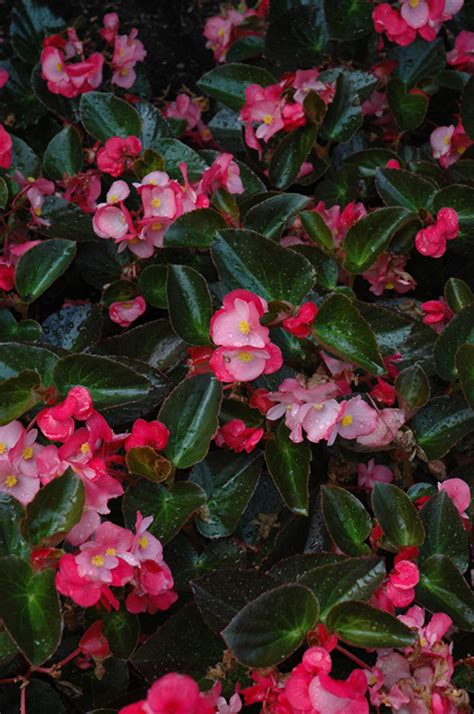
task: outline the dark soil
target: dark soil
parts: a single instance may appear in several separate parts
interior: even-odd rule
[[[214,66],[211,52],[205,49],[205,41],[202,35],[202,29],[206,18],[218,10],[219,3],[214,0],[118,0],[114,2],[104,2],[97,0],[45,0],[44,4],[48,5],[60,16],[71,22],[82,15],[84,19],[83,30],[79,30],[80,36],[93,25],[100,25],[103,15],[107,12],[117,12],[121,21],[121,31],[127,32],[133,27],[137,27],[139,35],[147,50],[146,71],[155,97],[162,97],[167,91],[172,99],[184,85],[193,90],[196,82],[203,73]],[[13,0],[0,0],[0,28],[3,36],[8,38],[8,28]]]

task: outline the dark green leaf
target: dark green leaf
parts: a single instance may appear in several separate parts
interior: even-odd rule
[[[48,386],[51,384],[53,368],[58,359],[57,355],[46,349],[34,345],[21,343],[20,342],[0,342],[0,379],[3,380],[18,376],[24,369],[36,371],[40,374],[43,385]]]
[[[9,556],[0,559],[0,615],[7,631],[28,660],[35,666],[40,665],[54,653],[60,641],[62,626],[59,597],[54,584],[55,576],[54,570],[48,569],[35,574],[28,563],[16,556]]]
[[[210,246],[218,230],[227,227],[224,219],[215,211],[208,208],[200,209],[184,214],[171,224],[164,236],[164,247],[205,248]]]
[[[6,182],[4,178],[0,177],[0,208],[3,209],[6,207],[8,200],[8,187]]]
[[[413,643],[416,636],[410,629],[396,618],[388,613],[361,602],[343,602],[332,609],[326,619],[327,627],[342,640],[352,645],[365,648],[403,648]]]
[[[376,338],[368,323],[351,301],[346,297],[340,294],[334,294],[327,298],[320,308],[315,321],[315,336],[319,343],[326,349],[344,359],[348,360],[365,369],[372,374],[379,375],[385,372],[383,361],[378,349]]]
[[[399,169],[385,169],[377,169],[375,180],[377,191],[384,202],[386,206],[401,206],[410,210],[415,211],[429,206],[430,200],[437,187],[427,180],[413,173]]]
[[[434,77],[437,73],[445,68],[446,62],[446,53],[443,41],[440,38],[432,42],[427,42],[419,38],[408,46],[396,47],[390,51],[390,56],[396,61],[397,65],[393,75],[399,78],[410,88],[416,86],[420,81],[430,77]]]
[[[317,600],[309,589],[298,584],[287,584],[264,593],[244,607],[231,621],[221,635],[239,662],[250,667],[264,667],[276,665],[285,659],[300,646],[306,634],[318,620],[319,608]]]
[[[452,277],[445,283],[444,292],[445,299],[451,309],[456,313],[461,312],[462,309],[466,307],[474,301],[474,295],[469,285],[459,278]]]
[[[12,136],[12,165],[26,177],[38,178],[41,170],[41,163],[33,150],[20,138]]]
[[[399,160],[399,156],[394,152],[384,148],[374,148],[372,149],[368,149],[351,154],[345,159],[345,163],[349,163],[355,165],[360,176],[364,178],[375,176],[376,170],[385,167],[389,160]]]
[[[198,153],[185,144],[175,139],[162,138],[154,141],[154,150],[160,153],[165,162],[166,168],[166,172],[174,179],[182,180],[182,176],[179,166],[183,161],[187,166],[188,176],[191,181],[196,181],[200,179],[207,166],[206,162],[202,159]]]
[[[330,0],[325,0],[324,5],[325,14],[328,25],[331,38],[344,41],[354,41],[369,34],[372,29],[372,4],[366,0],[342,0],[336,4]]]
[[[15,273],[15,287],[24,302],[32,302],[42,295],[69,266],[74,258],[76,251],[75,243],[69,240],[53,239],[43,241],[29,249],[19,260]]]
[[[284,228],[295,214],[306,206],[309,200],[308,197],[298,194],[293,193],[289,194],[283,194],[275,195],[265,199],[250,209],[245,217],[245,224],[246,228],[260,233],[270,239],[277,240],[281,235]]]
[[[471,139],[474,138],[474,77],[471,77],[468,82],[465,88],[462,96],[461,111],[462,122],[465,130]]]
[[[53,12],[49,7],[34,0],[17,0],[11,14],[10,37],[15,52],[22,60],[33,64],[37,59],[41,51],[43,38],[58,32],[64,28],[65,22]]]
[[[210,320],[212,316],[212,307],[211,298],[206,281],[200,273],[187,266],[172,265],[168,267],[167,290],[167,300],[169,308],[169,319],[174,330],[179,337],[189,344],[194,345],[206,345],[210,343],[209,330]]]
[[[374,514],[386,537],[392,545],[400,549],[405,547],[421,545],[425,538],[425,532],[420,518],[415,507],[405,493],[399,488],[393,484],[376,482],[372,494],[372,506]]]
[[[92,228],[92,222],[91,215],[86,213],[77,205],[59,196],[46,196],[41,211],[41,217],[49,223],[37,227],[38,232],[44,235],[52,237],[81,242],[90,241],[97,241],[97,237]]]
[[[434,347],[434,361],[438,375],[447,381],[449,381],[457,377],[456,360],[456,354],[459,348],[466,343],[471,345],[474,344],[474,302],[466,307],[452,319],[438,338]]]
[[[331,565],[336,563],[345,561],[347,556],[337,554],[317,552],[318,553],[307,553],[294,555],[282,560],[271,567],[268,573],[273,576],[286,582],[294,582],[298,581],[309,572],[324,565]]]
[[[449,495],[445,491],[440,491],[430,498],[421,509],[419,514],[424,525],[426,536],[425,542],[420,549],[420,558],[422,562],[432,555],[439,554],[449,556],[457,567],[463,572],[467,569],[469,562],[469,547],[468,536],[458,512]]]
[[[40,385],[41,381],[39,373],[33,370],[24,370],[17,376],[6,380],[0,383],[0,425],[5,425],[21,416],[37,404],[42,401],[42,397],[36,390]]]
[[[74,352],[79,352],[90,346],[100,338],[102,326],[102,318],[100,306],[88,304],[69,305],[52,314],[42,323],[43,333],[43,342],[54,347],[59,347]]]
[[[345,257],[343,265],[346,270],[353,273],[363,273],[374,263],[376,259],[387,247],[395,233],[413,220],[413,214],[401,207],[388,207],[374,210],[355,223],[348,231],[344,241]]]
[[[436,213],[442,208],[447,207],[451,207],[458,213],[459,225],[460,231],[468,236],[471,235],[474,228],[474,188],[469,186],[453,184],[436,192],[433,197],[433,212]]]
[[[416,597],[418,602],[433,613],[440,612],[448,614],[453,620],[455,625],[461,629],[470,631],[474,630],[474,596],[468,584],[450,558],[446,555],[437,554],[430,557],[421,566],[419,583],[416,589]]]
[[[147,303],[155,307],[163,309],[167,309],[167,295],[166,290],[168,266],[164,265],[149,265],[140,274],[138,282],[138,286],[141,294]]]
[[[395,386],[399,402],[402,407],[409,410],[414,410],[419,408],[426,404],[430,397],[431,391],[430,383],[426,374],[422,367],[417,363],[407,367],[398,374],[395,381]]]
[[[314,284],[315,275],[311,265],[304,257],[295,253],[252,231],[234,230],[226,230],[219,233],[211,249],[211,253],[226,291],[239,288],[248,289],[268,300],[285,300],[296,305],[300,304],[304,297]]]
[[[131,135],[140,137],[142,123],[139,115],[132,105],[110,93],[94,91],[90,91],[81,95],[80,106],[80,115],[82,124],[89,134],[99,141],[104,142],[108,139],[115,136],[126,138]]]
[[[208,452],[210,442],[217,429],[217,419],[222,398],[222,386],[214,377],[208,374],[200,374],[182,381],[166,399],[160,411],[159,417],[169,429],[171,434],[165,453],[174,465],[179,468],[187,468],[202,460]]]
[[[31,83],[30,92],[33,91],[33,95],[39,103],[39,106],[56,114],[61,121],[67,120],[75,123],[79,121],[79,97],[70,99],[59,94],[53,94],[48,88],[47,82],[41,77],[42,71],[41,64],[39,61],[32,70],[30,80]],[[35,59],[39,60],[39,53]]]
[[[300,216],[303,226],[310,239],[316,244],[321,246],[328,251],[332,251],[334,247],[333,236],[331,231],[320,214],[313,211],[303,211]]]
[[[321,507],[325,523],[331,537],[341,551],[353,556],[366,554],[371,551],[364,542],[370,534],[372,522],[369,514],[361,502],[354,496],[344,489],[336,486],[324,486],[321,490]]]
[[[0,493],[0,557],[11,555],[17,555],[27,560],[29,553],[29,547],[22,535],[20,529],[20,524],[24,516],[24,509],[20,503],[14,498],[4,493]]]
[[[423,123],[427,112],[429,101],[425,95],[417,93],[410,93],[407,89],[406,85],[398,78],[392,78],[387,85],[387,96],[390,109],[393,114],[396,123],[399,128],[404,131],[410,131],[416,129]]]
[[[105,636],[108,641],[112,655],[121,659],[128,659],[133,653],[137,645],[140,632],[138,617],[130,613],[123,609],[117,611],[113,610],[101,613],[101,617],[103,622],[103,631]]]
[[[38,122],[45,113],[45,109],[31,90],[30,79],[30,66],[16,58],[0,60],[0,67],[8,72],[8,81],[1,91],[0,104],[0,121],[6,121],[13,114],[15,118],[15,129],[20,130]],[[19,153],[14,146],[12,165],[20,170],[15,155]],[[8,183],[15,187],[15,193],[18,189],[18,185],[12,176]],[[12,137],[15,143],[20,142],[27,148],[26,143],[16,137]],[[32,172],[26,174],[22,171],[23,175],[28,177]]]
[[[272,155],[269,167],[269,177],[272,185],[279,189],[283,190],[294,184],[302,165],[315,143],[318,130],[317,125],[311,122],[289,133],[278,145]]]
[[[155,142],[162,138],[173,137],[173,132],[169,123],[157,107],[144,100],[140,100],[134,107],[139,115],[142,123],[140,137],[143,149],[155,149]]]
[[[465,397],[472,409],[474,409],[474,344],[465,344],[459,348],[456,354],[456,368]]]
[[[81,139],[77,131],[71,126],[67,126],[50,141],[46,149],[43,159],[44,170],[53,180],[62,180],[66,177],[74,176],[81,170],[83,163],[83,156]]]
[[[265,40],[265,56],[270,60],[276,62],[284,70],[293,70],[312,67],[320,64],[325,52],[328,40],[328,31],[321,2],[316,6],[291,6],[288,10],[271,21]]]
[[[25,519],[22,524],[22,532],[28,542],[36,546],[51,546],[56,545],[63,540],[65,536],[82,517],[85,500],[84,484],[72,470],[68,469],[63,475],[52,480],[41,489],[31,503],[27,506]]]
[[[207,73],[198,81],[197,86],[199,90],[209,95],[234,111],[239,111],[245,102],[245,91],[247,87],[252,84],[257,84],[265,87],[275,83],[275,78],[263,68],[249,66],[249,65],[235,63],[237,64],[225,64],[215,68]]]
[[[474,429],[474,412],[460,396],[440,396],[432,400],[419,411],[415,416],[412,423],[418,445],[423,449],[429,460],[441,458],[459,441]]]
[[[260,475],[262,464],[262,457],[260,453],[247,454],[243,453],[236,455],[232,452],[218,452],[210,453],[206,459],[193,468],[191,480],[199,485],[205,492],[208,500],[201,510],[196,522],[197,527],[201,534],[208,538],[220,538],[232,534],[239,524],[240,518],[255,490]]]
[[[308,515],[309,501],[308,483],[310,471],[311,451],[307,442],[296,444],[289,439],[289,432],[285,426],[281,425],[278,430],[267,442],[265,449],[265,459],[270,473],[278,490],[289,509],[294,513],[301,515]]]

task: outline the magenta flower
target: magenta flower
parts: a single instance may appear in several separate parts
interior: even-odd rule
[[[0,124],[0,168],[8,169],[11,165],[12,161],[12,139],[9,133],[7,132],[2,124]]]

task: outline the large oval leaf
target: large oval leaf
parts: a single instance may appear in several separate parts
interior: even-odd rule
[[[110,93],[90,91],[82,94],[80,102],[80,115],[82,124],[88,133],[99,141],[104,142],[109,138],[116,136],[124,138],[132,135],[139,137],[141,130],[141,120],[138,113],[131,104]]]
[[[387,247],[396,232],[413,220],[413,215],[406,208],[398,207],[378,208],[359,220],[349,229],[344,240],[345,259],[343,264],[345,269],[352,273],[363,273],[374,263],[376,259]]]
[[[330,612],[326,620],[327,627],[342,640],[352,645],[365,648],[403,648],[413,643],[416,637],[416,633],[412,631],[395,617],[384,611],[375,608],[365,603],[351,601],[336,605]]]
[[[167,300],[169,308],[169,316],[172,327],[178,336],[190,345],[205,345],[210,343],[209,330],[210,321],[212,316],[212,303],[206,280],[201,274],[189,266],[170,265],[168,269],[167,284]]]
[[[420,545],[424,541],[425,533],[421,520],[414,506],[407,495],[399,488],[392,484],[376,482],[374,486],[372,497],[372,505],[375,516],[389,542],[397,548]]]
[[[210,442],[217,429],[217,419],[222,397],[222,386],[214,377],[208,374],[202,374],[182,381],[165,401],[160,411],[159,417],[166,425],[171,433],[166,449],[165,454],[177,468],[186,468],[202,460],[207,453]]]
[[[301,515],[308,515],[309,501],[308,483],[310,471],[311,451],[308,442],[297,444],[289,440],[289,433],[285,425],[280,425],[277,434],[273,434],[267,442],[265,449],[265,459],[270,473],[280,494],[288,507],[292,512]]]
[[[43,157],[43,165],[46,172],[53,180],[62,180],[66,177],[73,176],[81,170],[83,163],[83,155],[81,139],[76,129],[71,126],[67,126],[52,138],[47,147]]]
[[[19,260],[15,274],[15,287],[24,302],[32,302],[45,292],[70,265],[76,253],[76,245],[72,241],[60,239],[52,239],[43,241],[29,249]]]
[[[364,542],[369,535],[372,525],[372,521],[369,514],[361,502],[354,496],[344,489],[336,486],[323,486],[321,492],[321,504],[322,512],[326,526],[332,539],[343,552],[354,556],[370,552],[369,548]]]
[[[303,195],[290,193],[282,193],[265,198],[250,209],[245,216],[245,226],[249,229],[261,234],[268,238],[276,240],[280,237],[285,226],[296,213],[301,210],[307,205],[309,201],[308,197]]]
[[[421,566],[419,583],[416,589],[416,597],[418,602],[432,612],[444,612],[452,618],[456,626],[462,629],[472,631],[474,630],[474,594],[466,581],[452,561],[447,555],[436,554],[430,557]]]
[[[21,416],[35,405],[42,401],[42,396],[37,390],[41,382],[39,373],[34,370],[24,370],[17,376],[11,378],[0,383],[0,427],[6,424]]]
[[[474,412],[460,395],[444,396],[437,397],[426,404],[415,416],[412,423],[418,445],[422,448],[429,460],[441,458],[459,441],[474,430]]]
[[[471,408],[474,409],[474,345],[469,344],[465,344],[458,349],[455,362],[457,371],[465,397]]]
[[[47,349],[34,345],[17,342],[0,342],[0,380],[5,380],[17,376],[25,369],[39,372],[43,385],[50,386],[52,379],[52,371],[58,359],[56,354]]]
[[[220,66],[208,72],[198,81],[197,85],[199,89],[231,109],[238,112],[245,103],[245,93],[246,87],[252,84],[258,84],[261,86],[267,86],[275,83],[275,79],[269,72],[262,68],[254,67],[244,64],[233,63]]]
[[[306,634],[317,621],[319,613],[318,603],[312,592],[307,588],[298,584],[287,584],[265,593],[242,609],[231,621],[221,635],[239,662],[250,667],[266,667],[276,665],[285,659],[300,646]]]
[[[0,616],[11,637],[32,665],[37,666],[43,663],[54,653],[60,642],[62,626],[59,597],[54,584],[55,576],[54,570],[48,569],[35,574],[27,562],[16,556],[9,556],[0,559]]]
[[[202,248],[206,248],[210,246],[216,234],[219,229],[225,229],[226,223],[219,213],[209,208],[202,208],[184,214],[171,224],[167,230],[164,237],[164,247]]]
[[[376,174],[375,185],[379,194],[386,206],[401,206],[412,211],[417,211],[422,208],[427,209],[429,206],[430,200],[437,187],[430,181],[408,171],[397,169],[377,169]]]
[[[318,129],[314,122],[311,122],[289,133],[280,143],[273,152],[269,167],[269,175],[271,183],[278,189],[285,189],[294,183],[298,175],[302,165],[315,143]]]
[[[425,560],[432,555],[439,554],[449,556],[457,567],[463,572],[467,569],[469,562],[469,545],[468,536],[458,512],[453,502],[446,492],[440,491],[429,499],[422,508],[419,514],[424,526],[426,534],[425,541],[420,549],[420,560]]]

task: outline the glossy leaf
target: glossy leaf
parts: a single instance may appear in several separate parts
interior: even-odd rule
[[[401,206],[412,211],[417,211],[422,208],[426,209],[429,205],[431,197],[436,190],[436,185],[425,179],[410,172],[399,169],[378,169],[376,172],[376,178],[375,182],[377,191],[384,202],[386,206]]]
[[[410,93],[404,83],[399,79],[395,77],[388,82],[387,89],[387,97],[390,109],[394,116],[395,122],[400,129],[404,131],[410,131],[419,127],[423,122],[426,116],[429,102],[425,95],[418,93]]]
[[[222,396],[222,386],[214,377],[208,374],[203,374],[186,379],[177,386],[164,402],[159,415],[160,420],[167,425],[171,435],[164,453],[177,468],[186,468],[202,460],[207,453],[210,442],[217,429],[217,417],[219,412]]]
[[[368,0],[343,0],[337,4],[334,3],[329,0],[325,0],[324,4],[325,16],[328,23],[329,33],[332,38],[343,41],[354,41],[369,34],[372,27],[372,6]]]
[[[222,633],[224,640],[239,662],[250,667],[267,667],[280,663],[300,646],[306,634],[317,621],[319,612],[318,602],[310,590],[298,584],[287,584],[264,593],[243,608],[231,621]]]
[[[457,376],[456,361],[456,354],[458,350],[462,345],[467,344],[474,345],[474,303],[466,307],[451,320],[437,340],[434,347],[434,358],[436,370],[440,377],[448,381],[452,380]]]
[[[310,471],[311,451],[307,442],[296,444],[289,439],[289,432],[285,426],[281,425],[277,433],[272,435],[265,445],[265,458],[268,469],[280,494],[288,507],[293,513],[301,515],[308,515],[309,501],[308,483]]]
[[[458,442],[474,429],[474,411],[468,405],[461,396],[439,396],[427,403],[415,416],[412,423],[418,445],[422,448],[429,460],[441,458]]]
[[[161,154],[165,162],[166,170],[170,177],[177,180],[182,181],[182,175],[180,167],[180,163],[186,163],[189,181],[194,181],[199,180],[207,167],[206,163],[197,152],[179,140],[170,138],[164,138],[154,141],[154,150]]]
[[[334,632],[341,640],[351,645],[366,648],[404,648],[413,643],[416,637],[415,633],[393,616],[386,612],[361,602],[344,602],[335,606],[330,612],[326,620],[326,624],[330,631]]]
[[[474,138],[474,80],[471,76],[465,88],[462,96],[461,111],[462,122],[465,129],[470,138]]]
[[[437,213],[442,207],[451,207],[457,212],[459,221],[460,232],[470,235],[474,226],[474,188],[469,186],[453,184],[436,192],[433,197],[433,210]]]
[[[244,64],[235,63],[219,66],[206,73],[197,83],[198,89],[235,111],[239,111],[245,102],[245,91],[246,87],[252,84],[257,84],[265,87],[275,83],[275,79],[269,72],[262,68],[249,66]]]
[[[423,368],[417,363],[407,367],[398,374],[395,381],[395,386],[399,402],[403,408],[411,410],[417,409],[426,404],[430,397],[431,389],[429,380]]]
[[[27,506],[25,519],[22,524],[22,532],[28,542],[36,546],[43,545],[51,546],[56,545],[63,540],[65,536],[71,529],[81,519],[85,502],[85,493],[83,481],[69,468],[62,476],[54,479],[40,489],[33,501]]]
[[[447,555],[438,554],[430,556],[421,566],[419,583],[416,589],[416,598],[419,603],[433,613],[443,612],[449,615],[453,620],[455,625],[461,629],[470,631],[474,631],[474,595],[466,581],[452,561]]]
[[[269,177],[272,185],[279,189],[283,190],[294,184],[302,165],[315,143],[318,129],[315,123],[307,123],[306,125],[298,128],[287,135],[278,145],[272,155],[269,167]]]
[[[77,131],[71,126],[67,126],[55,136],[49,143],[46,149],[43,159],[43,165],[46,172],[53,180],[63,180],[64,177],[73,176],[81,170],[83,163],[83,155],[81,139]]]
[[[197,484],[189,482],[177,482],[169,490],[160,484],[145,480],[139,480],[131,485],[126,491],[123,501],[123,508],[126,525],[130,528],[134,528],[137,511],[141,512],[143,516],[153,515],[154,520],[148,530],[164,544],[172,539],[192,516],[206,502],[206,494]]]
[[[420,549],[420,558],[422,562],[432,555],[439,554],[449,556],[457,567],[463,572],[467,569],[469,562],[469,547],[468,536],[458,512],[449,495],[445,491],[440,491],[430,498],[421,509],[419,514],[425,528],[426,538]]]
[[[35,574],[27,562],[16,556],[9,556],[0,559],[0,615],[6,629],[19,648],[32,665],[37,666],[43,663],[54,653],[60,642],[62,627],[59,598],[54,584],[55,574],[54,570],[48,569]]]
[[[315,243],[328,251],[333,251],[333,237],[331,231],[320,214],[313,211],[304,211],[299,215],[304,228],[310,239]]]
[[[131,136],[140,136],[141,128],[141,120],[138,113],[131,104],[110,93],[93,91],[89,91],[81,96],[80,105],[80,115],[83,126],[90,135],[99,141],[104,142],[109,138],[116,136],[124,138]]]
[[[426,42],[421,37],[416,40],[407,46],[397,46],[392,49],[389,56],[396,61],[397,65],[394,71],[394,76],[399,77],[409,88],[413,87],[422,80],[437,75],[439,71],[444,69],[446,64],[446,55],[444,44],[441,39],[437,39],[431,42]]]
[[[138,643],[140,631],[138,617],[121,608],[119,611],[113,610],[100,614],[103,622],[103,631],[108,643],[113,656],[123,659],[128,659],[133,653]]]
[[[74,258],[76,251],[76,246],[72,241],[60,239],[44,240],[30,249],[19,259],[15,274],[15,287],[24,302],[33,302],[49,288],[65,271],[69,266]]]
[[[376,482],[372,494],[372,507],[376,518],[383,531],[384,535],[392,545],[399,549],[410,546],[417,546],[422,544],[425,538],[425,533],[423,525],[414,505],[403,491],[393,484]]]
[[[309,199],[305,196],[298,194],[283,193],[272,196],[263,200],[248,211],[245,217],[245,225],[247,228],[260,233],[266,237],[275,240],[279,238],[285,226],[296,213],[307,205]]]
[[[336,83],[336,96],[329,106],[326,116],[320,131],[322,138],[332,141],[343,142],[348,142],[362,125],[363,121],[363,117],[360,105],[360,101],[348,76],[341,73],[337,78]]]
[[[42,401],[42,397],[36,390],[40,385],[41,381],[39,373],[33,370],[24,370],[17,376],[6,380],[0,383],[0,425],[5,425],[21,416],[37,404]]]
[[[205,278],[194,269],[187,266],[171,265],[168,270],[167,283],[167,300],[169,308],[169,317],[172,326],[177,335],[187,343],[193,345],[205,345],[210,343],[209,330],[210,320],[212,316],[212,307],[211,298]]]
[[[472,409],[474,409],[474,344],[465,344],[458,349],[455,362],[456,368],[465,397]]]
[[[370,534],[372,523],[370,516],[360,500],[344,489],[336,486],[323,486],[321,492],[321,507],[324,520],[331,538],[342,551],[352,556],[368,554],[371,550],[364,542]]]
[[[212,256],[227,292],[234,289],[243,288],[254,292],[267,300],[285,300],[296,305],[301,302],[314,283],[315,275],[311,265],[304,257],[286,249],[252,231],[236,230],[227,230],[219,233],[211,249]]]
[[[318,342],[326,349],[340,357],[357,365],[376,375],[384,374],[385,368],[377,344],[375,336],[367,322],[354,305],[348,298],[340,294],[335,294],[328,297],[321,306],[315,321],[315,336]]]
[[[166,291],[168,266],[164,265],[151,265],[146,267],[140,274],[138,282],[139,289],[141,294],[147,303],[155,307],[166,309],[167,305],[167,289]]]
[[[27,560],[29,553],[29,546],[24,539],[20,530],[20,525],[25,513],[21,504],[14,498],[4,493],[0,493],[0,557],[11,555],[17,555]]]
[[[0,342],[0,379],[5,380],[19,375],[22,371],[27,370],[36,371],[40,374],[43,385],[50,386],[52,379],[52,373],[54,366],[58,359],[57,355],[47,349],[33,345],[10,341]]]
[[[296,70],[302,67],[319,66],[324,55],[328,40],[328,30],[324,15],[322,3],[313,4],[309,6],[291,3],[285,7],[286,12],[274,17],[271,22],[266,34],[264,55],[268,59],[275,62],[285,70]]]
[[[386,249],[396,232],[407,225],[413,219],[413,215],[406,209],[402,207],[388,207],[377,209],[369,213],[354,224],[348,231],[344,241],[345,255],[344,268],[350,272],[359,274],[365,272],[375,261],[378,256]]]
[[[41,51],[43,38],[58,32],[64,28],[64,21],[59,17],[48,7],[35,0],[19,0],[12,11],[12,21],[10,27],[11,41],[15,51],[24,61],[32,63],[36,61]]]
[[[164,481],[170,476],[172,469],[170,462],[150,446],[141,446],[128,449],[126,456],[126,462],[129,473],[137,476],[141,476],[151,481],[158,482]]]
[[[219,452],[211,454],[194,468],[191,477],[191,481],[199,485],[205,492],[207,496],[207,501],[196,520],[197,527],[201,534],[208,538],[219,538],[229,535],[234,532],[238,525],[242,514],[254,492],[258,482],[262,466],[262,455],[258,452],[250,454],[243,453],[236,455],[231,452]]]
[[[474,301],[474,295],[468,284],[459,278],[451,277],[446,283],[444,289],[444,296],[446,301],[453,312],[458,313]]]
[[[40,216],[44,219],[45,223],[38,227],[38,232],[48,237],[80,242],[91,241],[97,241],[97,237],[92,228],[92,224],[91,215],[86,213],[77,205],[59,196],[54,195],[52,196],[45,196]]]
[[[210,246],[218,230],[227,227],[224,219],[214,210],[207,208],[203,208],[184,214],[171,224],[164,236],[164,247],[205,248]]]

